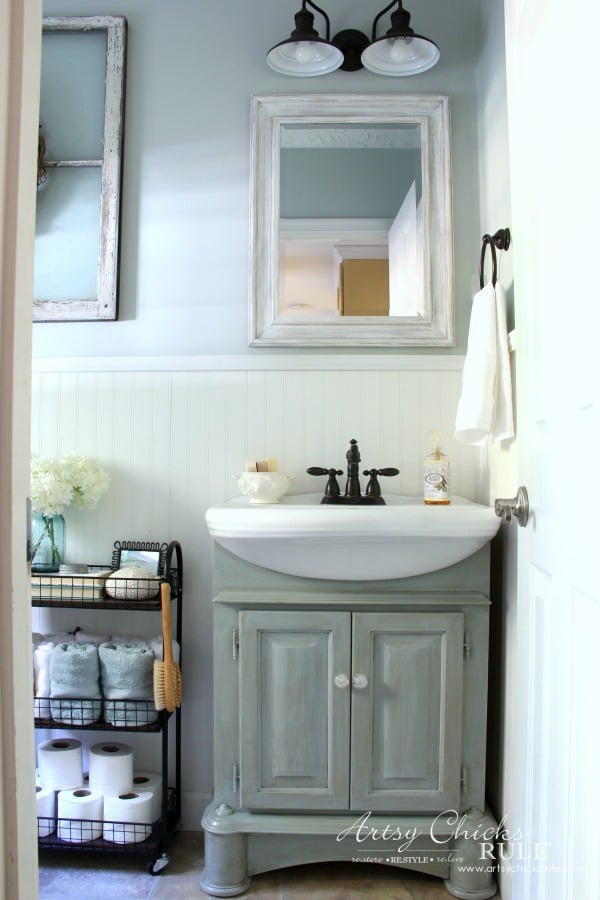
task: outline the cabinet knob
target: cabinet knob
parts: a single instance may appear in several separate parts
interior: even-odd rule
[[[350,683],[348,676],[342,673],[336,674],[333,680],[334,684],[337,688],[344,689],[349,687]]]
[[[353,687],[357,689],[361,690],[365,689],[368,685],[368,679],[366,675],[362,674],[358,674],[353,676],[352,683]]]

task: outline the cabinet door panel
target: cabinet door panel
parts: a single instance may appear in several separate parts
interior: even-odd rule
[[[460,795],[463,613],[372,613],[358,613],[354,616],[353,637],[353,675],[364,674],[369,684],[361,690],[352,689],[352,746],[351,805],[354,809],[432,811],[457,807]]]
[[[334,687],[335,674],[349,674],[350,615],[346,613],[312,612],[245,611],[240,613],[240,653],[241,799],[243,807],[259,809],[342,809],[348,806],[350,689]]]

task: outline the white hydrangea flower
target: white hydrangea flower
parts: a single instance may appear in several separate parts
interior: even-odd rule
[[[101,467],[96,459],[75,454],[71,454],[64,458],[63,465],[73,488],[72,506],[79,508],[95,508],[101,498],[107,491],[109,484],[109,478],[107,474]]]
[[[69,480],[65,477],[60,465],[60,461],[42,458],[33,457],[31,467],[31,496],[33,509],[41,515],[46,516],[60,515],[66,507],[72,502],[73,494],[73,487]]]
[[[73,454],[61,459],[50,459],[33,456],[31,466],[31,496],[33,509],[42,516],[60,515],[69,504],[81,508],[94,508],[109,487],[109,477],[94,458]]]

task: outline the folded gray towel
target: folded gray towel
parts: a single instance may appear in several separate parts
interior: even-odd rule
[[[154,700],[153,685],[154,653],[149,647],[139,644],[124,644],[116,645],[111,642],[100,644],[99,650],[100,668],[103,692],[105,699],[146,700]]]
[[[75,725],[86,725],[99,720],[102,710],[99,677],[99,663],[97,647],[90,643],[76,643],[60,643],[55,646],[50,657],[50,707],[52,718],[64,724]]]

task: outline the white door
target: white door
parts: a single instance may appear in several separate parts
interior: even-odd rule
[[[596,271],[600,250],[596,237],[600,195],[598,187],[597,62],[598,7],[584,0],[532,2],[505,0],[514,272],[517,343],[517,384],[519,480],[528,487],[532,513],[528,528],[519,530],[518,563],[516,681],[512,704],[514,744],[509,823],[512,834],[520,830],[522,860],[506,861],[501,878],[503,900],[596,900],[600,895],[600,857],[594,819],[600,803],[597,774],[600,607],[596,558],[600,552],[596,538],[598,501],[600,353],[599,340],[600,291]]]

